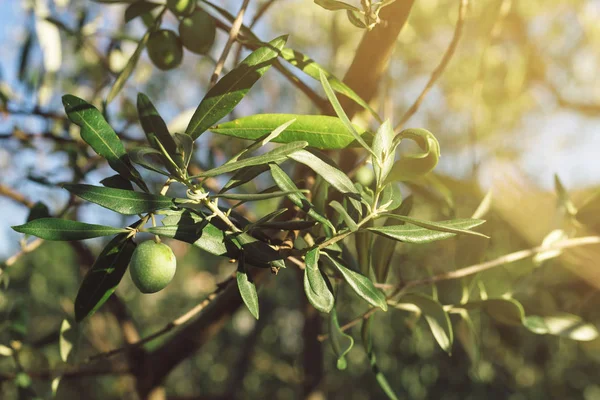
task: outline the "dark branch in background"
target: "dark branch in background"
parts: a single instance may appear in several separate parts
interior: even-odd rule
[[[433,72],[429,80],[419,96],[412,105],[406,112],[394,129],[396,133],[399,133],[402,129],[405,123],[415,114],[429,91],[443,72],[451,59],[455,51],[462,33],[464,23],[468,6],[468,0],[459,0],[459,8],[457,21],[452,39],[442,59],[439,64]]]

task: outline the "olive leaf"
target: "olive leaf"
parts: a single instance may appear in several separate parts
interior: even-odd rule
[[[208,92],[200,103],[185,132],[195,140],[210,127],[227,115],[243,98],[251,88],[270,67],[287,41],[287,36],[281,36],[254,51],[237,66],[217,82]]]
[[[126,229],[86,223],[76,221],[57,218],[39,218],[22,225],[12,227],[15,231],[39,237],[46,240],[59,241],[65,241],[80,240],[104,236],[110,236],[128,231]]]
[[[100,308],[112,294],[121,280],[127,269],[129,262],[136,247],[135,243],[129,238],[127,233],[123,233],[116,236],[106,245],[85,277],[79,289],[75,302],[75,318],[76,322],[80,322]]]
[[[306,253],[305,258],[304,281],[304,291],[310,303],[318,310],[325,313],[329,313],[333,308],[335,300],[327,282],[328,277],[319,269],[318,262],[320,252],[318,248],[314,248]]]
[[[114,131],[97,108],[82,99],[72,95],[63,95],[62,101],[69,120],[81,128],[81,136],[86,143],[88,143],[97,154],[105,158],[113,169],[127,179],[135,183],[146,192],[148,189],[138,172],[132,165],[126,153],[123,145]]]
[[[384,183],[412,180],[426,174],[435,168],[439,160],[440,154],[440,149],[438,141],[432,133],[424,129],[416,128],[402,130],[394,140],[393,146],[394,150],[403,139],[410,139],[416,142],[423,151],[414,155],[406,155],[402,157],[394,163]]]
[[[349,335],[342,331],[340,327],[336,310],[335,307],[331,309],[329,321],[329,330],[330,338],[333,350],[337,357],[337,368],[344,371],[347,367],[347,362],[345,357],[352,348],[354,344],[354,339]]]
[[[250,274],[248,273],[244,264],[244,257],[240,257],[238,264],[238,269],[236,273],[236,278],[239,291],[244,303],[252,315],[258,320],[259,318],[259,307],[257,291],[254,283]]]

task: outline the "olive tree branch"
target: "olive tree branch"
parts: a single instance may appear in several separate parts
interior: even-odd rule
[[[467,11],[469,0],[459,0],[459,6],[458,17],[453,36],[448,48],[447,49],[439,64],[432,73],[429,80],[418,97],[409,109],[405,113],[394,129],[395,133],[399,133],[402,129],[404,125],[417,111],[429,91],[443,72],[451,59],[455,51],[462,33]]]
[[[443,273],[422,279],[410,281],[400,285],[386,284],[375,284],[375,286],[385,290],[393,289],[395,292],[385,297],[388,301],[400,294],[413,287],[423,286],[439,282],[461,278],[472,275],[497,267],[525,259],[534,256],[540,252],[545,251],[561,250],[571,248],[588,245],[600,244],[600,236],[585,236],[561,241],[549,246],[542,245],[507,254],[486,262],[476,264],[453,271]],[[353,319],[341,327],[342,332],[349,329],[379,310],[379,308],[371,308],[361,315]],[[328,334],[319,335],[319,341],[324,341],[328,339]]]

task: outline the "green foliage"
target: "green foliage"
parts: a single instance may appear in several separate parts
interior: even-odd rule
[[[80,322],[95,312],[105,303],[115,290],[125,273],[136,246],[134,242],[124,233],[116,236],[106,245],[85,277],[81,285],[75,301],[75,318],[76,322]]]
[[[239,291],[244,303],[252,315],[258,320],[259,318],[259,306],[257,290],[255,285],[244,264],[244,259],[242,256],[238,264],[238,269],[236,273],[236,278]]]
[[[240,64],[221,79],[207,93],[196,110],[185,132],[195,140],[209,128],[228,114],[244,97],[250,89],[265,73],[270,67],[287,41],[287,36],[283,36],[273,40],[266,45],[256,50],[243,60]]]
[[[96,237],[113,235],[125,232],[123,228],[116,228],[93,224],[89,224],[76,221],[54,218],[39,218],[22,225],[12,227],[15,231],[39,237],[46,240],[81,240]]]
[[[127,23],[142,16],[148,28],[140,40],[121,35],[112,41],[135,41],[138,46],[112,84],[101,111],[81,98],[68,94],[62,97],[67,119],[80,128],[81,138],[118,174],[99,180],[103,187],[80,183],[96,165],[88,162],[83,144],[64,136],[74,174],[71,182],[60,185],[77,198],[126,216],[139,215],[140,221],[123,228],[77,222],[68,208],[53,219],[43,202],[32,206],[26,224],[14,226],[14,231],[52,241],[70,241],[114,235],[85,275],[74,302],[75,322],[81,322],[98,310],[116,290],[129,266],[133,283],[145,294],[160,291],[174,278],[176,263],[174,252],[158,237],[193,245],[206,259],[237,263],[236,282],[242,300],[254,318],[259,319],[258,290],[263,281],[259,274],[295,275],[288,269],[300,267],[304,294],[314,309],[329,314],[329,336],[338,369],[354,368],[356,359],[349,355],[354,343],[350,328],[363,319],[362,336],[367,358],[378,384],[388,398],[397,399],[393,386],[408,390],[404,375],[388,382],[381,370],[392,364],[382,348],[379,361],[375,354],[373,340],[408,351],[431,353],[419,359],[433,358],[433,350],[427,348],[427,339],[450,356],[456,335],[476,366],[477,329],[472,320],[482,310],[495,323],[533,333],[592,343],[598,338],[597,327],[577,315],[556,310],[545,312],[509,297],[488,297],[485,273],[459,281],[465,275],[437,272],[439,261],[460,269],[484,258],[469,246],[487,247],[488,236],[479,231],[492,198],[487,195],[472,218],[455,218],[464,214],[461,200],[453,201],[441,178],[432,174],[440,158],[440,142],[430,131],[420,128],[405,129],[396,134],[390,119],[383,120],[356,92],[307,55],[287,47],[287,35],[264,43],[243,23],[232,39],[253,51],[210,87],[194,112],[184,134],[171,131],[157,109],[174,110],[180,103],[156,95],[157,88],[147,87],[158,108],[145,93],[138,93],[135,108],[123,89],[141,62],[145,47],[152,63],[161,70],[173,70],[183,62],[183,48],[205,56],[214,45],[216,30],[237,19],[229,11],[206,1],[169,0],[160,4],[147,1],[99,1],[128,4],[123,15]],[[258,95],[254,100],[261,112],[220,122],[228,116],[273,65],[314,99],[315,106],[306,112],[271,114]],[[345,10],[350,23],[368,31],[381,23],[379,12],[394,1],[361,2],[360,7],[333,0],[314,0],[325,10]],[[554,182],[560,210],[566,211],[568,224],[585,223],[597,213],[597,196],[578,208],[557,175]],[[190,278],[180,293],[160,294],[176,304],[190,293],[204,295],[209,266],[198,262],[183,280]],[[264,319],[281,300],[295,306],[296,299],[276,279],[278,301],[262,297],[263,319],[254,327],[249,341],[258,339]],[[65,318],[57,337],[62,361],[72,360],[78,331]],[[310,114],[318,107],[327,112],[323,99],[295,75],[299,71],[320,82],[335,116]],[[391,326],[372,329],[373,315],[391,307],[411,313],[407,319],[386,316]],[[551,258],[545,248],[568,238],[562,227],[548,236],[533,262]],[[354,172],[342,167],[351,151],[365,158],[351,167],[373,170],[367,178],[356,180]],[[370,112],[353,120],[337,98],[341,94]],[[20,339],[27,333],[26,317],[10,315],[9,332]],[[119,122],[109,118],[107,106],[121,92]],[[408,138],[420,148],[416,154],[397,154],[397,147]],[[137,117],[145,136],[142,143],[126,131]],[[166,11],[179,22],[179,33],[161,27]],[[310,169],[304,181],[283,171],[289,166]],[[33,387],[29,374],[19,374],[12,379],[22,389]],[[337,313],[363,311],[342,328]],[[414,340],[389,338],[392,327],[414,335]],[[257,352],[257,363],[282,365],[286,363]],[[155,182],[157,175],[137,172],[133,163],[161,175],[163,182]],[[169,324],[157,337],[190,318],[186,315]],[[441,245],[411,246],[397,243],[422,244],[454,238]],[[21,62],[26,65],[32,38],[28,38]],[[140,233],[157,236],[136,246]],[[74,243],[73,248],[83,260],[87,250]],[[467,247],[468,255],[451,253],[450,249]],[[414,286],[427,286],[433,295],[414,290]],[[346,300],[342,288],[348,288],[356,295]],[[421,326],[427,326],[432,335],[419,336]],[[471,266],[484,272],[494,263]],[[85,40],[84,29],[77,30],[76,40]],[[280,64],[281,59],[292,65],[293,74]],[[213,374],[222,378],[218,359]],[[14,349],[4,346],[0,350],[12,356]],[[159,320],[155,310],[141,310]],[[307,323],[304,336],[315,334]],[[206,304],[219,296],[220,285]],[[217,134],[197,140],[207,131]],[[422,315],[427,325],[415,325]],[[22,254],[29,252],[25,237]],[[413,195],[403,197],[407,185]],[[218,274],[234,272],[218,267]],[[245,354],[238,362],[245,370]],[[272,330],[260,337],[272,339]],[[138,299],[124,292],[127,301]],[[561,250],[549,249],[554,258]],[[42,291],[47,282],[34,285]],[[191,158],[196,144],[199,151]],[[68,207],[79,205],[71,200]]]

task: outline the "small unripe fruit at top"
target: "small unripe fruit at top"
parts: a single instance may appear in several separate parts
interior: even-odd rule
[[[171,248],[164,244],[149,240],[138,245],[133,253],[129,268],[131,277],[137,288],[143,293],[154,293],[163,289],[170,283],[174,276],[176,269],[176,258]]]
[[[181,41],[175,32],[171,30],[161,29],[150,34],[147,45],[148,55],[155,66],[162,70],[167,70],[175,68],[181,63],[183,56],[183,50]]]
[[[201,9],[198,9],[189,16],[181,20],[179,27],[179,34],[184,47],[193,52],[199,54],[206,54],[211,48],[214,42],[216,33],[216,27],[214,19],[207,13]]]
[[[178,16],[184,16],[182,17],[188,16],[195,10],[196,6],[196,0],[167,0],[167,6],[172,13]]]

